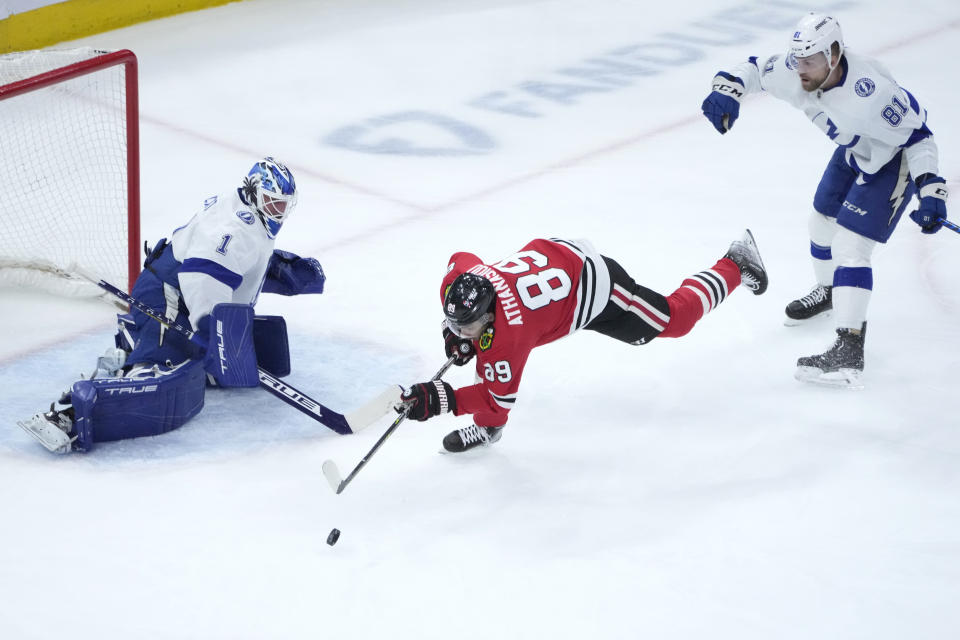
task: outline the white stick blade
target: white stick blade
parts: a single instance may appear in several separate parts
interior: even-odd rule
[[[397,386],[391,386],[359,408],[349,413],[345,417],[350,428],[355,433],[373,424],[393,409],[400,400],[401,388]]]
[[[322,463],[322,471],[332,490],[336,493],[338,492],[342,477],[334,461],[328,459]]]

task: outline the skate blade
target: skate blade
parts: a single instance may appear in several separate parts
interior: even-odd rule
[[[471,457],[479,454],[490,447],[492,443],[486,443],[464,451],[448,451],[441,445],[438,451],[438,453],[446,456]]]
[[[46,449],[52,453],[60,455],[70,453],[72,449],[72,443],[76,440],[76,436],[71,438],[61,430],[54,426],[48,423],[42,424],[35,420],[28,421],[30,422],[17,421],[17,425],[32,436],[43,445]]]
[[[860,390],[864,388],[862,380],[862,371],[846,368],[842,368],[836,371],[829,372],[825,372],[818,368],[814,367],[806,367],[798,366],[794,376],[798,381],[838,388],[844,388],[852,390]]]
[[[832,316],[831,309],[806,319],[797,319],[786,317],[783,322],[784,326],[797,326],[809,323],[814,320],[825,319]]]

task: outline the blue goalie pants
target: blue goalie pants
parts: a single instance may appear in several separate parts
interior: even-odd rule
[[[129,313],[118,315],[118,332],[116,338],[116,346],[129,352],[127,364],[150,363],[166,365],[200,357],[200,349],[184,336],[174,331],[168,330],[155,320],[134,308]],[[145,263],[145,270],[138,276],[130,295],[159,314],[184,327],[191,327],[189,313],[177,286],[177,275],[180,265],[173,257],[172,246],[162,241]]]

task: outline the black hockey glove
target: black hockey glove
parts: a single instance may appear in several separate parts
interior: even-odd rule
[[[447,412],[456,412],[456,400],[453,388],[448,384],[440,380],[423,383],[416,383],[402,393],[401,398],[402,403],[397,408],[398,414],[408,409],[408,417],[421,422]]]
[[[476,353],[475,348],[471,340],[462,338],[458,336],[448,327],[443,327],[443,335],[445,343],[445,353],[448,358],[455,357],[454,364],[458,366],[462,366],[466,364],[473,358]]]

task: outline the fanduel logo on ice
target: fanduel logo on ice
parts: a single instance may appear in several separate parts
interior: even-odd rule
[[[723,60],[710,49],[738,46],[754,41],[764,31],[786,32],[810,6],[783,0],[754,0],[689,23],[674,32],[659,33],[649,39],[620,46],[511,86],[501,87],[463,101],[456,115],[425,110],[408,110],[381,115],[339,127],[322,138],[323,144],[363,153],[408,156],[457,157],[487,154],[498,147],[494,131],[504,118],[530,120],[548,117],[559,109],[575,108],[592,96],[621,91],[649,78],[712,57]],[[856,6],[858,2],[840,0],[816,6],[819,11],[834,11]]]

